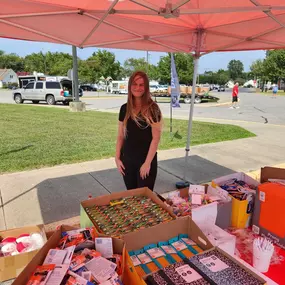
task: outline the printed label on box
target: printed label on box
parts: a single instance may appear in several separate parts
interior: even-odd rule
[[[218,272],[223,270],[227,268],[229,268],[229,266],[214,255],[211,256],[206,258],[200,259],[200,262],[206,266],[207,268],[213,272]]]
[[[192,204],[197,205],[201,205],[202,203],[202,196],[199,194],[192,194],[191,201]]]
[[[199,185],[190,185],[189,190],[189,194],[203,194],[201,195],[205,194],[205,186]]]
[[[136,257],[138,256],[132,255],[134,256],[130,256],[131,259],[135,267],[136,266],[137,266],[141,264],[140,260]]]
[[[168,245],[161,246],[161,248],[168,254],[173,254],[177,253],[172,246]]]
[[[260,191],[259,194],[259,200],[263,202],[265,202],[265,198],[266,196],[265,192]]]
[[[166,255],[164,253],[160,248],[153,248],[146,251],[148,252],[148,253],[151,257],[152,258],[158,258]]]
[[[175,269],[178,274],[188,283],[196,281],[202,278],[197,272],[188,265],[184,265]]]
[[[196,243],[190,239],[188,238],[182,238],[183,241],[188,245],[193,246],[191,245],[196,245]]]
[[[142,264],[146,264],[152,262],[151,258],[145,253],[141,253],[143,254],[140,254],[137,256]]]
[[[113,249],[112,238],[95,238],[95,245],[96,251],[100,252],[101,253],[103,257],[107,258],[111,258],[113,255]]]
[[[177,251],[181,251],[182,250],[187,249],[187,247],[185,243],[181,241],[177,241],[177,242],[172,243],[172,245]]]
[[[253,234],[254,233],[258,235],[260,234],[260,228],[258,226],[254,225],[252,227]]]

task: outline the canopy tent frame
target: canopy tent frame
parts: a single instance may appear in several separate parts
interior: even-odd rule
[[[281,39],[274,36],[284,29],[285,6],[282,0],[238,0],[225,6],[213,5],[211,1],[203,0],[199,1],[210,5],[193,5],[191,0],[176,0],[174,4],[169,0],[165,0],[165,5],[156,5],[145,0],[129,0],[129,6],[123,4],[128,1],[112,0],[110,4],[103,0],[98,0],[98,4],[91,1],[81,1],[87,5],[72,5],[78,1],[35,0],[27,1],[27,5],[33,3],[37,5],[47,5],[47,9],[36,8],[34,13],[30,13],[27,9],[23,9],[24,12],[15,13],[13,9],[7,10],[11,13],[0,13],[0,23],[28,32],[33,34],[25,36],[29,39],[34,38],[43,41],[48,41],[71,45],[73,57],[73,77],[78,85],[77,60],[77,48],[92,47],[124,48],[125,44],[134,44],[139,50],[144,45],[146,50],[192,53],[194,58],[194,68],[190,110],[189,115],[184,174],[182,179],[186,182],[186,172],[190,150],[196,84],[198,72],[199,58],[212,52],[225,51],[281,48],[285,48],[285,40],[283,34]],[[37,26],[29,25],[30,21],[19,22],[28,18],[37,17],[64,16],[73,17],[78,21],[78,15],[83,16],[85,21],[95,19],[96,23],[89,23],[86,35],[77,40],[72,37],[62,37],[47,28],[40,30]],[[215,19],[214,24],[204,27],[200,24],[200,20],[194,21],[185,18],[185,16],[201,16],[206,15],[221,17],[231,15],[231,13],[255,13],[253,18],[242,14],[240,21],[234,21],[228,20],[224,22]],[[168,29],[157,29],[154,34],[150,30],[137,32],[120,20],[124,18],[130,21],[138,21],[138,25],[147,25],[146,19],[150,16],[156,17],[153,23],[165,24]],[[271,25],[263,24],[263,29],[253,30],[247,36],[237,30],[232,31],[231,27],[240,24],[244,26],[251,25],[252,21],[256,23],[268,18],[272,20]],[[102,27],[102,25],[118,31],[122,36],[110,38],[106,37],[97,41],[96,34]],[[220,37],[224,44],[219,45],[219,41],[211,41],[212,45],[204,45],[203,40],[206,35],[211,37],[215,36]],[[195,38],[192,43],[184,42],[188,35]],[[16,30],[14,38],[25,39]],[[176,45],[176,38],[172,40],[172,37],[181,36],[180,42]],[[79,101],[78,91],[75,87],[75,100]],[[0,32],[0,37],[9,37],[10,33],[4,34]],[[170,23],[166,22],[166,19],[174,20]],[[8,5],[6,0],[0,0]],[[60,3],[65,2],[65,6]],[[134,9],[136,4],[138,9]],[[158,20],[158,16],[163,20]]]

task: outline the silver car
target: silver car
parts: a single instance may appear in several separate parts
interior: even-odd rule
[[[69,102],[73,101],[72,90],[72,81],[68,80],[64,80],[60,81],[39,81],[29,82],[24,88],[13,90],[13,98],[16,103],[20,104],[27,100],[28,101],[32,101],[35,105],[41,101],[46,101],[49,105],[53,105],[58,102],[62,102],[65,106],[69,104]],[[83,93],[82,89],[79,89],[79,96],[82,97]]]

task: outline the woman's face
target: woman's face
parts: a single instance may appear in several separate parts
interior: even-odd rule
[[[131,92],[133,96],[137,98],[142,97],[145,91],[144,79],[140,76],[136,76],[133,81],[131,85]]]

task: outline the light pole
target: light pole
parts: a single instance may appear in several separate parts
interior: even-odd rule
[[[41,53],[44,61],[44,73],[46,76],[47,72],[46,59],[46,54],[44,54],[43,49]]]
[[[147,63],[146,70],[147,74],[149,71],[149,51],[147,51],[146,54],[146,65]]]

